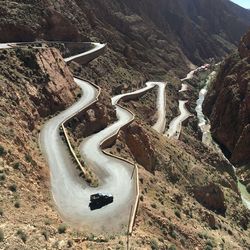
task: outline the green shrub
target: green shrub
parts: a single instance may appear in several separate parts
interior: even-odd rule
[[[181,218],[181,214],[179,210],[177,209],[174,210],[175,215],[179,218]]]
[[[204,250],[213,250],[213,247],[209,245],[206,245]]]
[[[212,248],[213,248],[213,244],[211,240],[207,240],[206,242],[206,246],[208,246]]]
[[[124,244],[122,240],[119,240],[118,244],[120,245],[124,245]]]
[[[176,250],[176,246],[174,245],[172,245],[167,249],[172,250]]]
[[[25,160],[28,162],[32,162],[32,158],[29,154],[25,154]]]
[[[202,239],[208,239],[208,236],[206,232],[205,232],[200,233],[199,231],[198,236]]]
[[[185,246],[185,241],[182,237],[182,239],[180,239],[180,243],[184,246]]]
[[[16,208],[20,208],[20,206],[21,206],[19,201],[16,201],[14,204],[14,205]]]
[[[27,236],[25,232],[20,229],[18,229],[17,232],[17,234],[24,243],[26,243],[27,239]]]
[[[0,145],[0,157],[5,155],[6,153],[6,152],[3,146]]]
[[[173,231],[170,231],[170,236],[175,239],[177,238],[177,234],[175,230],[171,230]]]
[[[151,204],[152,209],[153,208],[157,208],[157,206],[154,202],[153,204]]]
[[[4,233],[2,229],[0,229],[0,242],[3,242],[4,238]]]
[[[159,248],[157,241],[155,239],[151,239],[150,244],[152,250],[158,250]]]
[[[0,173],[0,181],[4,181],[6,179],[6,175],[4,173]]]
[[[67,243],[68,248],[71,248],[73,245],[73,241],[72,240],[68,240]]]
[[[9,190],[13,192],[16,192],[17,191],[17,187],[16,184],[13,184],[9,186]]]
[[[61,234],[65,233],[67,228],[68,227],[64,224],[60,224],[58,228],[58,233]]]
[[[20,169],[20,164],[21,163],[18,162],[14,163],[13,168],[17,170],[18,169]]]
[[[9,186],[9,190],[13,192],[17,192],[17,186],[14,182],[14,184],[12,184]]]

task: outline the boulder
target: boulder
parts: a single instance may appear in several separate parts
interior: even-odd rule
[[[212,184],[210,184],[205,186],[195,187],[193,190],[194,196],[197,201],[205,207],[210,210],[217,213],[222,215],[225,216],[226,210],[227,208],[225,204],[225,199],[224,194],[222,190],[219,185],[210,183]]]

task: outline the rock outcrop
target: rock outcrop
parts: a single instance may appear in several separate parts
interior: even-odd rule
[[[85,1],[79,0],[68,1],[54,0],[41,0],[37,1],[22,0],[18,1],[6,1],[0,8],[0,42],[13,41],[26,41],[38,39],[75,41],[80,40],[95,40],[108,42],[112,52],[113,59],[122,57],[128,65],[148,76],[152,75],[162,79],[171,70],[181,74],[189,68],[191,62],[198,65],[210,58],[223,56],[233,48],[250,24],[250,15],[248,11],[238,7],[229,1],[221,0],[174,0],[167,1],[163,0],[154,1],[148,0],[143,1],[123,0],[109,0],[105,1],[99,0],[94,1],[90,0]]]
[[[248,49],[246,47],[250,38],[250,31],[241,41],[239,49],[239,55],[237,52],[226,59],[220,69],[217,77],[210,89],[206,97],[204,104],[204,111],[211,121],[211,127],[212,135],[221,146],[225,153],[231,161],[232,163],[241,165],[250,161],[250,73],[249,75],[250,67],[250,61]]]
[[[131,124],[125,131],[124,136],[126,144],[130,150],[135,160],[147,170],[153,173],[154,173],[156,165],[157,160],[156,155],[154,151],[150,142],[150,139],[145,130],[138,124]]]
[[[99,97],[99,98],[98,102],[94,104],[89,108],[88,109],[81,112],[76,116],[69,120],[66,124],[70,129],[74,136],[79,139],[89,136],[100,131],[116,120],[116,116],[114,108],[111,104],[111,100],[108,97],[104,90]]]
[[[249,32],[243,36],[240,42],[239,49],[238,48],[240,56],[242,59],[248,57],[250,57],[250,32]]]
[[[225,200],[223,191],[222,190],[219,185],[213,184],[208,184],[210,185],[195,188],[193,191],[195,199],[199,202],[205,207],[215,212],[224,216],[227,208],[225,204]]]
[[[79,90],[76,84],[74,83],[72,74],[70,73],[58,51],[54,49],[35,49],[24,48],[20,49],[0,50],[0,149],[5,153],[0,155],[1,215],[0,214],[1,226],[1,236],[4,231],[4,239],[0,239],[0,249],[8,248],[11,244],[14,248],[20,249],[25,248],[24,242],[31,240],[27,247],[28,249],[39,248],[43,247],[38,242],[32,241],[32,225],[39,224],[45,217],[60,223],[59,219],[55,212],[51,209],[48,201],[50,196],[49,189],[49,170],[44,159],[41,154],[38,141],[40,129],[45,122],[44,116],[54,115],[54,113],[66,108],[73,103]],[[17,236],[14,237],[9,245],[7,237],[16,230],[17,226],[22,233],[23,241]],[[10,192],[9,186],[14,185],[15,193]]]

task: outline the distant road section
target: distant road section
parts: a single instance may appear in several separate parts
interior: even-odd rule
[[[101,53],[102,51],[106,46],[106,44],[95,43],[91,43],[93,48],[85,52],[75,55],[69,57],[64,59],[66,61],[64,62],[69,62],[74,60],[78,61],[77,60],[88,57],[90,61],[91,60],[92,60],[96,57],[95,53],[100,51]],[[95,57],[90,57],[92,55]]]
[[[187,111],[185,104],[189,101],[184,101],[180,100],[179,103],[179,105],[180,115],[173,119],[170,124],[169,127],[168,131],[164,134],[168,136],[168,137],[172,137],[176,139],[179,139],[180,133],[181,133],[182,123],[185,120],[192,115],[191,114],[188,110]]]

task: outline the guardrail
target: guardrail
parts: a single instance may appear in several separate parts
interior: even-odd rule
[[[117,129],[117,131],[112,135],[102,141],[99,146],[104,154],[117,159],[121,160],[135,166],[134,167],[135,171],[133,170],[133,174],[135,172],[136,174],[136,179],[135,177],[136,185],[136,198],[135,203],[133,207],[131,207],[131,211],[129,219],[128,230],[128,234],[131,235],[133,230],[133,228],[135,221],[137,209],[138,208],[140,191],[139,190],[139,182],[138,167],[136,163],[129,160],[123,158],[119,156],[114,155],[104,150],[104,148],[105,148],[111,144],[110,140],[111,141],[114,143],[120,131],[126,127],[134,121],[135,117],[134,113],[127,109],[128,108],[123,107],[119,104],[116,104],[116,106],[118,106],[123,109],[124,109],[132,115],[132,118],[130,122]],[[131,179],[133,178],[133,175],[132,174]]]
[[[65,127],[64,124],[61,124],[61,127],[63,131],[67,144],[72,155],[76,161],[82,172],[83,172],[83,173],[85,177],[87,173],[86,171],[82,165],[75,152],[73,148],[69,139],[69,137]]]
[[[85,110],[89,109],[90,106],[96,103],[99,99],[100,94],[101,90],[100,87],[99,87],[93,83],[89,81],[83,80],[89,83],[93,86],[98,90],[98,94],[96,96],[95,100],[91,102],[88,106],[81,109],[77,112],[73,113],[69,118],[65,119],[61,125],[62,130],[64,134],[66,141],[67,144],[73,157],[76,161],[76,162],[82,171],[84,175],[85,177],[86,175],[86,171],[82,165],[75,152],[73,148],[69,139],[69,137],[67,131],[65,127],[65,123],[67,122],[75,116],[81,112],[85,111]],[[77,79],[84,80],[80,78],[79,78]]]

